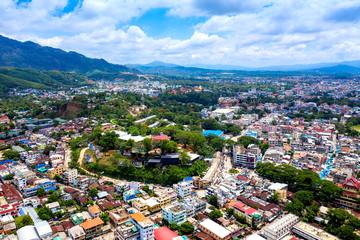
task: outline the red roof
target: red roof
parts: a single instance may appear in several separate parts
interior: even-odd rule
[[[347,185],[348,186],[353,186],[357,189],[359,190],[360,186],[360,184],[358,180],[354,177],[352,177],[347,179],[346,179],[343,184],[343,186]]]
[[[250,215],[256,212],[256,209],[252,208],[247,208],[249,209],[245,209],[244,213],[245,211],[245,214]]]
[[[154,231],[155,240],[172,240],[174,238],[179,236],[178,234],[171,230],[167,227],[159,227],[161,228],[156,228]]]
[[[243,207],[247,206],[245,204],[241,202],[238,202],[234,204],[233,207],[241,211],[242,211]]]
[[[152,141],[163,141],[170,140],[170,137],[166,135],[162,134],[159,135],[150,137],[152,138]]]

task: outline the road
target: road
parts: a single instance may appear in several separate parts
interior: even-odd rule
[[[63,149],[65,149],[64,160],[64,166],[67,170],[69,168],[69,164],[71,161],[71,150],[67,144],[65,143],[63,143]]]

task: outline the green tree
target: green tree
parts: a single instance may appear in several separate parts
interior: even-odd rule
[[[195,229],[193,225],[189,222],[188,221],[183,223],[178,227],[179,233],[181,235],[188,235],[193,233]]]
[[[20,160],[20,153],[14,150],[10,149],[3,152],[3,158],[7,159],[11,159],[16,161]]]
[[[21,228],[28,225],[32,225],[34,224],[33,221],[29,215],[22,215],[24,216],[20,216],[15,218],[15,222],[17,229]]]
[[[49,220],[53,218],[54,217],[53,214],[49,208],[45,207],[41,207],[36,209],[38,215],[40,219],[48,221]]]
[[[36,194],[38,197],[42,197],[46,195],[46,191],[42,188],[39,188],[36,193]]]
[[[186,151],[182,151],[180,154],[180,157],[179,155],[181,165],[187,165],[190,161],[190,157]]]
[[[107,214],[109,213],[104,212],[100,214],[100,218],[106,223],[108,223],[110,219],[109,215]]]
[[[211,195],[209,196],[208,196],[207,200],[209,204],[213,205],[214,207],[218,207],[218,199],[216,195]]]
[[[247,148],[250,144],[258,144],[258,140],[255,138],[248,136],[242,136],[238,139],[238,143],[242,145]]]
[[[216,209],[212,210],[209,214],[209,218],[213,220],[215,220],[223,216],[223,214],[219,209]]]
[[[88,195],[92,198],[93,198],[97,197],[98,191],[98,189],[96,188],[91,188],[88,193]]]

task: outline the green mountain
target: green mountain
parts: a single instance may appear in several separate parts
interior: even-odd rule
[[[9,89],[14,88],[24,89],[28,88],[43,89],[51,89],[65,87],[63,88],[84,85],[88,83],[87,77],[77,73],[72,73],[53,70],[51,71],[40,70],[30,69],[23,69],[11,67],[0,67],[0,97],[7,93]]]
[[[0,35],[0,66],[9,66],[21,68],[32,68],[44,70],[74,71],[84,73],[91,71],[98,70],[106,72],[127,72],[132,70],[125,66],[109,63],[103,59],[96,59],[90,58],[75,52],[67,52],[60,49],[49,47],[44,47],[31,41],[22,42],[4,37]]]

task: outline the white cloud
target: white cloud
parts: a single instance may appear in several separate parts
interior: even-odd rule
[[[360,5],[354,0],[339,1],[335,0],[304,0],[244,1],[232,0],[226,1],[180,0],[84,0],[81,8],[59,17],[53,14],[66,5],[67,0],[34,0],[25,6],[17,6],[13,0],[0,0],[0,33],[21,40],[32,40],[41,44],[76,51],[92,57],[104,58],[117,63],[143,63],[155,60],[167,61],[182,64],[225,64],[250,66],[338,61],[349,59],[360,59],[360,27],[355,18],[344,18],[343,12],[356,12]],[[207,20],[195,27],[192,36],[185,40],[175,39],[170,36],[163,38],[150,37],[140,26],[127,25],[131,19],[140,16],[151,9],[160,7],[169,9],[168,14],[185,18],[191,16],[208,16]]]

